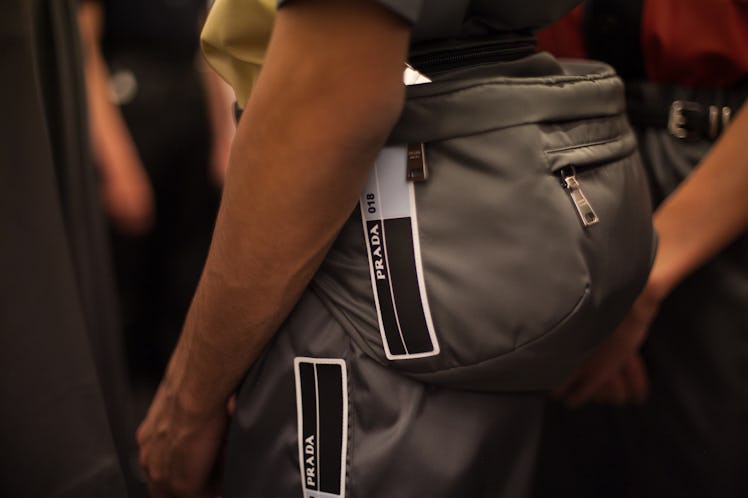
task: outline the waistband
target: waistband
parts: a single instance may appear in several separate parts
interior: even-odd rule
[[[441,81],[423,85],[408,86],[406,104],[390,138],[390,143],[415,143],[441,140],[470,135],[502,128],[540,122],[556,122],[621,115],[625,110],[623,84],[608,65],[593,61],[568,61],[563,63],[564,74],[532,77],[488,77]],[[536,61],[531,56],[526,62],[532,67]]]

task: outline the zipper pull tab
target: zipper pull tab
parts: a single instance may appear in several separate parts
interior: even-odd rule
[[[561,174],[562,184],[569,193],[584,227],[592,226],[600,221],[583,192],[575,175],[575,170],[572,166],[570,169],[562,169],[560,173]]]
[[[427,180],[428,176],[428,170],[425,156],[424,143],[417,143],[415,144],[408,144],[407,149],[406,174],[406,181],[421,182]]]

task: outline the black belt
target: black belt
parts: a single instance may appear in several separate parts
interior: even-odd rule
[[[646,82],[627,82],[626,89],[628,116],[633,126],[640,128],[655,128],[666,129],[673,137],[683,140],[716,140],[728,125],[732,117],[739,109],[748,96],[748,85],[740,85],[733,88],[691,88],[662,85]]]

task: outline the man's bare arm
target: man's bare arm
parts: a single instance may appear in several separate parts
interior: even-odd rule
[[[663,297],[686,276],[709,260],[733,241],[748,228],[748,154],[746,150],[746,140],[748,136],[748,105],[744,105],[731,124],[694,171],[663,203],[657,210],[654,217],[654,223],[661,239],[656,263],[651,278],[657,287],[655,291],[658,297]]]
[[[399,114],[404,98],[402,75],[409,39],[408,24],[374,3],[364,0],[306,0],[290,3],[279,11],[265,64],[237,130],[212,246],[179,342],[148,417],[139,430],[142,462],[151,476],[152,489],[193,490],[205,483],[208,462],[194,462],[194,458],[216,450],[225,403],[251,364],[295,304],[354,207],[374,159]]]

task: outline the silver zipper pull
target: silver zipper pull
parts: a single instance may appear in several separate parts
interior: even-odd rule
[[[562,184],[569,193],[584,227],[588,227],[599,222],[599,219],[583,192],[575,175],[575,170],[572,166],[570,169],[561,169]]]
[[[406,180],[416,182],[420,182],[425,181],[428,177],[428,170],[425,156],[424,143],[416,143],[414,144],[408,144],[407,149],[406,174]]]

